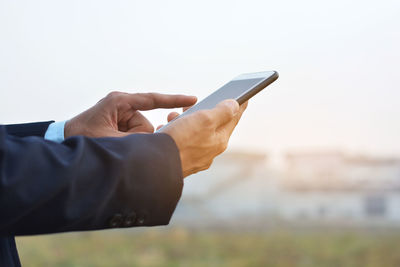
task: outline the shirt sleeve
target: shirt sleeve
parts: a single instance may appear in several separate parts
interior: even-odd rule
[[[66,121],[62,121],[60,122],[54,122],[50,124],[46,132],[45,131],[44,139],[52,141],[59,143],[63,142],[65,138],[64,134],[64,130]]]

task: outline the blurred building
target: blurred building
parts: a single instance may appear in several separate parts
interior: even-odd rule
[[[301,153],[287,153],[286,158],[287,166],[281,179],[280,213],[283,218],[294,220],[298,218],[328,222],[372,224],[400,224],[400,160],[393,158],[374,158],[363,156],[351,156],[338,152],[303,152]]]
[[[335,151],[320,151],[318,152],[294,152],[286,154],[284,166],[277,169],[268,164],[268,156],[261,154],[238,152],[231,152],[223,155],[217,159],[210,170],[192,176],[185,183],[184,194],[174,217],[176,223],[195,227],[228,225],[235,226],[260,226],[279,223],[289,223],[299,225],[331,224],[340,225],[383,225],[400,226],[400,160],[395,158],[375,158],[364,156],[351,156]]]

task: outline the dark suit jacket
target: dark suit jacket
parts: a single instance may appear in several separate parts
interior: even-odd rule
[[[29,235],[73,231],[81,231],[124,227],[164,225],[168,224],[182,192],[183,182],[179,153],[173,139],[165,134],[136,134],[122,138],[88,138],[79,136],[66,139],[62,144],[44,140],[43,136],[50,122],[31,124],[0,126],[0,266],[20,266],[14,238],[17,235]]]

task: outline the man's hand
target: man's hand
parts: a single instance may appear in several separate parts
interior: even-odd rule
[[[180,153],[183,176],[185,177],[202,170],[208,169],[212,163],[213,159],[227,148],[229,139],[241,116],[247,106],[247,102],[243,104],[239,107],[238,103],[234,100],[225,100],[212,109],[198,111],[192,114],[179,118],[160,131],[170,135],[176,143]],[[179,114],[175,113],[171,113],[168,117],[169,122]]]
[[[153,93],[142,93],[132,94],[117,92],[112,92],[91,108],[73,118],[66,123],[64,132],[65,138],[76,135],[82,135],[90,137],[120,137],[135,133],[154,133],[154,127],[139,111],[149,110],[159,108],[168,108],[187,107],[195,104],[197,100],[195,96],[173,95],[169,95]]]

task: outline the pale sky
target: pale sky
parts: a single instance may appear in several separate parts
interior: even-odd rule
[[[400,155],[400,74],[400,1],[316,1],[231,1],[105,1],[101,0],[91,1],[24,1],[0,0],[0,123],[12,123],[32,121],[68,119],[94,104],[112,90],[136,92],[185,93],[203,98],[238,74],[257,71],[276,70],[280,73],[280,79],[252,100],[231,141],[231,147],[260,150],[273,153],[302,148],[337,148],[354,152],[376,153]],[[166,110],[148,114],[155,125],[165,120]]]

